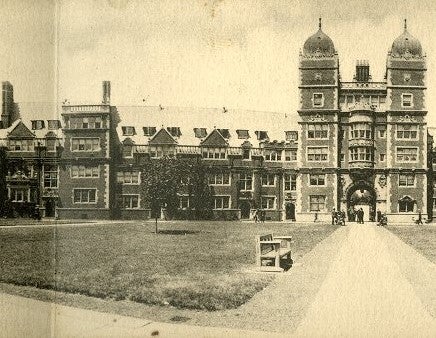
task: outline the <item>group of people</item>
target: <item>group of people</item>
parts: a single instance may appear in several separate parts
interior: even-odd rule
[[[346,216],[344,211],[336,211],[334,207],[332,211],[332,225],[345,225],[345,218]]]
[[[256,209],[254,213],[253,220],[254,218],[255,223],[261,222],[263,223],[265,222],[266,214],[265,210]]]

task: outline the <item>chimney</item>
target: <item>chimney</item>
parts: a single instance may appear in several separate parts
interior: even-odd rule
[[[357,60],[356,67],[356,73],[355,78],[357,82],[368,82],[372,79],[371,78],[369,71],[369,64],[367,60]]]
[[[111,85],[110,81],[104,81],[102,82],[103,90],[103,98],[102,103],[105,104],[109,105],[110,103],[111,89]]]
[[[2,128],[8,128],[13,122],[14,104],[13,91],[13,87],[11,83],[7,81],[3,82],[2,83],[2,110],[1,114]]]

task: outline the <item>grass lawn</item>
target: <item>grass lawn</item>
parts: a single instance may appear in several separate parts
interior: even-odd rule
[[[424,256],[428,259],[434,263],[436,263],[436,225],[410,225],[408,226],[388,226],[387,228],[405,242],[413,247]]]
[[[270,232],[285,235],[294,235],[293,259],[297,260],[312,249],[315,245],[334,231],[337,227],[321,224],[306,226],[283,223],[271,223],[259,224],[235,222],[166,222],[159,225],[161,233],[155,235],[153,223],[137,224],[130,223],[52,227],[0,228],[0,281],[21,285],[27,285],[102,298],[125,299],[152,305],[170,305],[180,308],[215,310],[235,308],[246,302],[257,292],[267,286],[274,276],[270,274],[250,273],[254,266],[255,256],[254,235]]]

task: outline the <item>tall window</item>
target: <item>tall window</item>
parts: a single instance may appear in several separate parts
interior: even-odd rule
[[[399,186],[401,186],[405,187],[405,186],[409,187],[413,187],[415,184],[415,175],[411,173],[406,173],[408,174],[399,174]]]
[[[371,147],[354,147],[356,148],[352,148],[350,152],[351,156],[351,161],[373,161],[373,152]]]
[[[273,196],[261,196],[261,203],[262,209],[272,210],[275,209],[275,197]]]
[[[310,210],[311,212],[315,212],[324,211],[325,207],[325,196],[323,195],[311,195],[309,196]]]
[[[240,176],[240,190],[243,191],[251,191],[252,189],[252,174],[250,173],[241,173]]]
[[[307,160],[310,161],[317,162],[321,161],[324,162],[328,160],[328,147],[307,147]]]
[[[285,161],[296,161],[297,159],[297,149],[287,149],[289,150],[284,150],[285,156]]]
[[[10,139],[9,142],[9,150],[12,151],[31,152],[35,151],[34,150],[34,141],[30,139],[24,139],[18,140]]]
[[[89,189],[85,189],[79,188],[81,189],[73,189],[73,202],[76,204],[95,204],[96,202],[96,192],[97,190],[93,188]]]
[[[324,186],[326,181],[325,178],[325,174],[310,174],[309,181],[310,185],[313,186]]]
[[[314,93],[312,99],[313,107],[323,107],[324,105],[324,98],[323,93]]]
[[[228,172],[221,172],[219,173],[214,173],[209,176],[209,184],[212,185],[229,185],[230,183],[230,173]]]
[[[98,178],[99,176],[99,166],[77,165],[72,165],[71,168],[71,173],[70,171],[71,178]]]
[[[413,107],[413,96],[414,95],[405,93],[403,94],[402,95],[402,107]]]
[[[275,186],[275,175],[273,174],[263,174],[261,178],[262,186]]]
[[[418,148],[414,147],[397,147],[397,151],[396,158],[397,162],[415,162],[417,161],[418,153]]]
[[[397,135],[396,133],[397,139],[417,139],[418,125],[404,124],[400,124],[398,125],[397,126]]]
[[[215,196],[214,199],[214,209],[229,209],[230,205],[230,196]]]
[[[188,195],[182,195],[180,196],[179,197],[179,208],[181,209],[185,209],[189,208],[190,204],[190,200]]]
[[[128,184],[135,185],[139,184],[140,171],[120,171],[118,172],[117,173],[117,183],[124,184]]]
[[[26,188],[11,188],[9,197],[11,201],[16,202],[20,202],[29,201],[28,196],[28,189]]]
[[[328,124],[308,124],[307,137],[310,139],[327,139],[328,137]]]
[[[297,176],[296,174],[285,174],[284,177],[284,190],[287,191],[294,191],[296,190],[296,186]]]
[[[264,149],[264,153],[265,161],[281,161],[282,151],[280,150]]]
[[[125,209],[135,209],[139,208],[139,195],[137,194],[125,194],[127,195],[122,195],[122,208]]]
[[[58,186],[58,167],[55,165],[49,165],[45,164],[43,168],[44,174],[44,187],[47,188],[57,188]]]
[[[398,203],[399,207],[399,212],[412,212],[414,211],[414,207],[415,201],[411,198],[408,196],[406,196],[401,199],[400,199]]]
[[[98,138],[72,138],[72,146],[71,150],[74,152],[83,152],[96,151],[100,150],[100,139]]]
[[[357,123],[351,125],[351,138],[370,139],[372,138],[372,134],[371,125],[363,123]]]

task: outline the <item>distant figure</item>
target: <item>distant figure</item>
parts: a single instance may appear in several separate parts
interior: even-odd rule
[[[266,215],[266,211],[262,209],[260,212],[260,218],[262,223],[266,222],[265,221]]]
[[[361,224],[364,224],[364,212],[362,208],[360,208],[361,222]]]
[[[417,225],[421,224],[421,225],[423,224],[422,219],[422,215],[421,211],[419,211],[418,218],[416,222],[416,224],[419,224]]]
[[[377,213],[377,222],[379,222],[380,224],[381,220],[382,214],[380,210],[378,210]]]
[[[316,223],[318,220],[318,214],[319,213],[315,212],[314,217],[314,222]]]
[[[346,215],[345,211],[340,211],[343,224],[344,225],[345,225],[345,221]]]
[[[335,225],[337,222],[337,216],[335,208],[333,208],[332,213],[332,225]]]
[[[259,219],[259,209],[256,209],[254,213],[253,220],[254,218],[255,223],[258,223]]]

